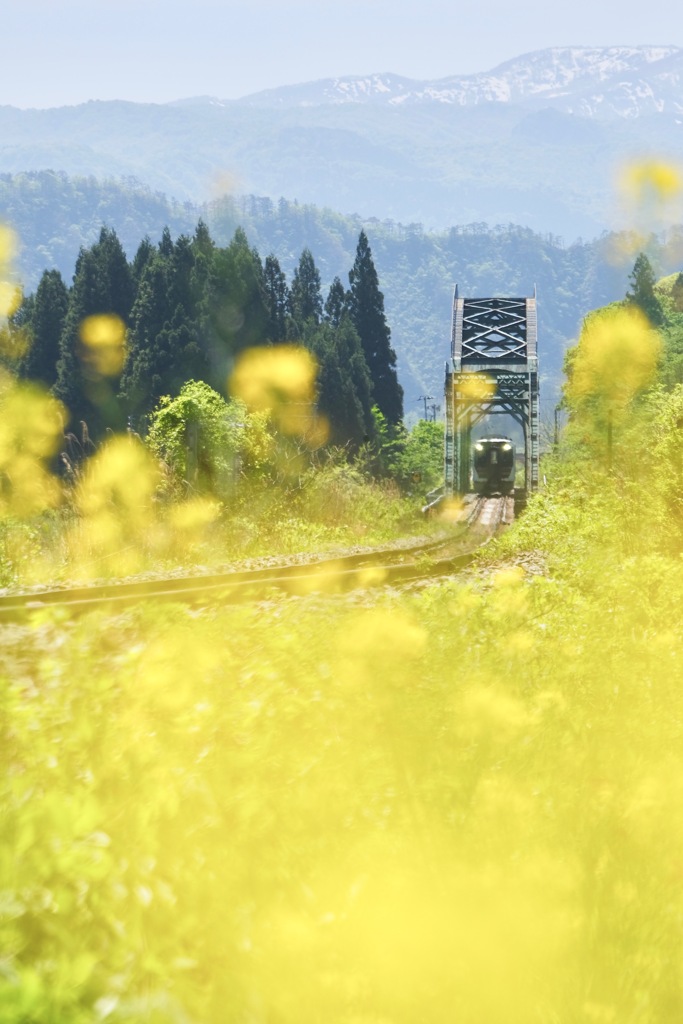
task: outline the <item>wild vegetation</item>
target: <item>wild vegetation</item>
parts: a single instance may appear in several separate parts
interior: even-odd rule
[[[558,402],[564,350],[576,337],[583,315],[623,296],[628,274],[638,250],[646,246],[658,274],[667,274],[681,267],[681,230],[673,229],[661,237],[607,234],[595,239],[564,244],[560,237],[510,223],[471,223],[436,231],[419,224],[350,216],[304,203],[253,196],[223,196],[201,206],[179,205],[131,180],[100,182],[43,171],[0,176],[0,211],[23,241],[16,260],[27,292],[35,292],[44,270],[58,270],[69,287],[78,248],[89,249],[97,242],[102,224],[115,231],[129,260],[133,261],[142,235],[147,234],[155,246],[167,225],[173,238],[192,236],[199,219],[203,219],[218,247],[228,247],[240,227],[260,254],[273,254],[290,283],[304,248],[313,253],[325,295],[337,276],[346,283],[362,228],[370,239],[404,391],[404,410],[411,425],[419,414],[418,395],[430,394],[440,401],[443,385],[443,363],[449,352],[449,329],[453,285],[458,282],[461,294],[480,295],[510,294],[529,295],[537,285],[543,382],[542,405],[544,414]]]
[[[348,289],[335,277],[325,301],[313,255],[305,248],[289,284],[274,255],[262,260],[239,229],[228,247],[217,247],[201,220],[192,237],[182,235],[174,242],[166,229],[158,246],[144,239],[130,264],[114,231],[103,228],[96,243],[80,252],[71,289],[57,271],[45,271],[34,294],[21,297],[10,267],[14,236],[6,230],[6,324],[2,331],[3,387],[8,453],[4,471],[5,519],[2,526],[1,582],[6,585],[44,584],[51,579],[95,578],[180,566],[219,564],[241,557],[383,541],[405,531],[425,530],[418,511],[425,492],[440,481],[442,429],[426,423],[410,436],[401,423],[402,397],[379,283],[367,238],[361,231]]]
[[[330,435],[339,442],[357,446],[373,438],[372,404],[395,426],[402,420],[402,397],[378,278],[365,232],[361,232],[347,291],[336,277],[324,304],[320,279],[311,251],[305,248],[294,272],[291,290],[275,256],[268,256],[264,265],[240,228],[227,248],[216,246],[202,220],[191,237],[182,235],[174,242],[166,228],[157,247],[144,238],[130,265],[115,231],[103,227],[95,245],[80,250],[71,288],[67,288],[57,270],[44,271],[35,293],[26,296],[9,323],[7,348],[11,354],[25,349],[24,359],[14,360],[19,375],[49,387],[69,411],[69,427],[85,421],[92,437],[99,439],[108,428],[119,432],[126,424],[140,429],[162,396],[175,395],[189,379],[203,380],[221,392],[239,354],[250,347],[297,341],[316,356],[319,366],[317,405],[328,420]],[[118,322],[118,341],[86,337],[89,318],[95,317],[101,331],[106,316],[115,335]]]
[[[569,421],[557,449],[545,456],[546,487],[531,500],[523,518],[485,554],[473,574],[421,590],[345,598],[330,576],[328,594],[196,611],[169,604],[72,618],[44,609],[6,631],[0,657],[0,800],[3,828],[0,862],[0,1019],[28,1024],[329,1021],[335,1024],[517,1024],[562,1022],[668,1024],[683,1013],[680,847],[683,832],[681,515],[683,386],[676,382],[682,277],[655,284],[647,259],[637,259],[626,300],[590,316],[568,361],[564,401]],[[246,348],[234,361],[229,399],[203,381],[188,382],[152,411],[147,444],[129,434],[106,439],[71,483],[72,523],[58,535],[83,563],[113,552],[119,571],[138,566],[141,552],[164,558],[172,542],[192,548],[230,497],[240,465],[249,466],[248,522],[257,521],[264,494],[278,504],[271,525],[309,503],[297,526],[302,546],[315,520],[310,508],[350,523],[388,515],[386,498],[363,483],[367,459],[408,480],[430,465],[439,425],[424,423],[410,435],[414,454],[377,412],[375,448],[360,448],[353,463],[321,445],[317,469],[308,442],[319,429],[313,349],[284,343]],[[60,407],[42,391],[5,377],[0,412],[0,460],[5,537],[19,545],[23,530],[40,559],[40,536],[60,514],[53,458],[61,438]],[[95,372],[121,359],[120,337],[109,320],[90,324],[83,343]]]
[[[575,354],[565,397],[572,415],[559,451],[546,457],[547,486],[469,580],[358,601],[331,595],[200,612],[167,606],[68,621],[44,611],[7,637],[3,650],[3,951],[0,1006],[7,1021],[144,1022],[251,1020],[367,1022],[462,1021],[468,1024],[538,1020],[669,1024],[683,1009],[680,969],[681,720],[681,463],[679,438],[683,391],[656,383],[662,343],[632,301],[589,320]],[[639,368],[622,379],[594,371],[626,365],[615,358],[626,343]],[[170,403],[159,410],[172,440],[176,413]],[[614,427],[613,452],[608,452],[608,406]]]

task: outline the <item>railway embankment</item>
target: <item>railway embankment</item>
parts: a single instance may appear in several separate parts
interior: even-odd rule
[[[341,1021],[451,1019],[455,1005],[462,1020],[644,1020],[664,1024],[680,1015],[680,850],[683,837],[683,692],[682,473],[677,422],[683,419],[683,391],[649,399],[639,419],[623,424],[607,462],[606,435],[566,436],[561,459],[546,460],[547,486],[531,498],[523,516],[480,552],[466,573],[347,593],[313,588],[293,599],[274,593],[248,602],[144,602],[72,616],[47,607],[3,628],[2,685],[5,771],[0,778],[4,814],[2,943],[8,966],[0,981],[5,1002],[33,1019],[86,1019],[95,1005],[130,1020],[144,1007],[170,1007],[175,1017],[210,1021],[258,1015],[286,1020],[313,1015]]]
[[[418,1004],[425,1019],[447,1019],[457,1001],[463,1019],[511,1020],[558,1019],[629,1019],[635,996],[660,1024],[659,1003],[677,999],[682,897],[676,884],[681,834],[683,667],[680,661],[683,590],[675,553],[654,552],[652,530],[624,534],[597,514],[632,515],[618,498],[624,482],[594,475],[589,489],[574,471],[531,500],[524,517],[480,555],[476,570],[422,587],[384,587],[347,596],[318,593],[235,604],[148,603],[71,618],[45,608],[23,626],[7,625],[2,649],[7,771],[2,777],[7,875],[3,940],[13,963],[36,962],[44,984],[21,990],[37,1020],[114,1003],[123,1020],[151,996],[198,1020],[248,1015],[257,992],[262,1013],[287,1017],[315,994],[315,1005],[410,1024]],[[232,951],[230,973],[213,966],[218,950]],[[535,557],[547,559],[548,574],[529,571]],[[50,894],[49,931],[44,929],[46,892]]]

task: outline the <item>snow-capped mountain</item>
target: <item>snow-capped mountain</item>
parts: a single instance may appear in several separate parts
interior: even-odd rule
[[[683,167],[683,48],[667,46],[553,48],[520,56],[486,73],[419,82],[392,74],[339,78],[276,89],[232,101],[198,96],[167,105],[101,102],[44,110],[20,110],[0,105],[0,175],[50,168],[72,175],[133,177],[182,200],[211,199],[226,175],[245,192],[277,199],[281,196],[364,216],[439,227],[476,222],[520,224],[568,238],[591,237],[617,224],[616,184],[623,166],[647,156]]]
[[[335,78],[259,92],[238,101],[242,105],[288,108],[346,104],[369,104],[395,106],[435,103],[462,106],[473,106],[494,102],[534,107],[544,106],[587,117],[631,117],[654,112],[683,113],[683,49],[673,46],[652,46],[616,47],[559,47],[532,52],[504,63],[488,72],[469,75],[458,75],[431,81],[418,81],[388,73]]]

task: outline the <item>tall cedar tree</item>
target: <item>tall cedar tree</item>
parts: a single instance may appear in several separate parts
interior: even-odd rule
[[[131,270],[136,293],[144,270],[147,264],[157,250],[151,241],[149,236],[145,236],[139,245],[133,260]]]
[[[348,316],[343,316],[337,328],[328,323],[317,325],[309,319],[304,335],[304,342],[316,357],[318,363],[317,392],[317,408],[330,422],[330,442],[339,445],[347,445],[355,451],[364,443],[374,438],[374,418],[372,412],[371,382],[369,372],[358,336]]]
[[[85,421],[92,436],[101,437],[106,428],[121,429],[125,426],[125,416],[116,395],[118,381],[100,376],[84,362],[79,328],[86,317],[101,314],[115,314],[128,326],[133,299],[133,281],[131,269],[115,231],[102,227],[98,242],[89,249],[80,251],[59,346],[60,350],[54,394],[65,404],[70,415],[69,425],[73,430],[79,422]]]
[[[276,343],[284,342],[288,338],[289,328],[289,312],[291,299],[285,276],[281,268],[277,257],[271,254],[266,257],[264,267],[264,283],[268,312],[268,337],[271,342]]]
[[[250,247],[244,231],[238,228],[229,246],[224,249],[216,249],[212,257],[202,303],[201,332],[206,342],[210,368],[207,382],[220,393],[224,393],[227,380],[237,354],[245,348],[261,345],[267,341],[268,323],[268,311],[262,264],[258,252]]]
[[[188,379],[204,379],[208,374],[208,363],[198,339],[196,288],[196,260],[195,241],[181,235],[174,245],[169,232],[165,231],[158,249],[148,258],[141,275],[136,300],[132,309],[128,357],[121,383],[121,393],[128,412],[138,426],[140,416],[150,412],[163,394],[176,394]]]
[[[683,272],[679,272],[672,286],[671,294],[675,311],[679,313],[683,312]]]
[[[323,308],[320,275],[316,267],[310,250],[306,248],[302,252],[299,263],[294,272],[291,290],[291,312],[298,332],[302,335],[307,324],[311,321],[315,324],[319,324],[322,317]]]
[[[401,422],[403,414],[403,390],[398,381],[396,370],[396,354],[390,343],[390,330],[385,318],[383,293],[379,289],[378,278],[365,231],[360,232],[354,265],[349,274],[350,287],[349,310],[352,322],[359,336],[372,381],[374,402],[390,424],[395,425]]]
[[[627,300],[631,303],[638,306],[646,315],[654,326],[661,326],[664,321],[663,311],[654,290],[656,279],[652,266],[646,254],[641,252],[637,257],[632,271],[629,277],[631,287],[626,296]]]
[[[59,342],[64,326],[69,303],[68,291],[58,270],[54,269],[43,273],[34,297],[27,326],[31,343],[22,361],[20,368],[21,376],[40,383],[47,388],[53,388],[57,379],[57,364],[59,357]]]
[[[324,319],[334,327],[338,327],[344,313],[347,309],[348,301],[348,296],[339,277],[335,277],[330,287],[324,310],[325,314]]]
[[[172,256],[164,255],[159,246],[148,258],[141,273],[136,299],[131,312],[131,325],[128,337],[128,352],[121,383],[121,394],[127,410],[137,424],[138,416],[150,410],[160,396],[168,391],[163,378],[168,367],[163,365],[163,353],[159,351],[158,340],[173,314],[170,302],[170,278],[172,271]]]

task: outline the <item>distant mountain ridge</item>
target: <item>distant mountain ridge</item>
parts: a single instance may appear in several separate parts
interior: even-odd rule
[[[201,203],[226,192],[281,197],[353,214],[442,229],[461,224],[520,225],[572,239],[594,237],[609,229],[633,226],[619,208],[614,192],[623,166],[648,157],[683,166],[683,48],[653,45],[630,47],[559,47],[522,55],[486,73],[419,82],[393,74],[342,77],[272,90],[236,100],[196,97],[165,104],[93,101],[76,106],[27,111],[0,105],[0,175],[50,170],[83,177],[133,179],[180,202]]]
[[[675,46],[649,46],[615,47],[557,47],[532,52],[510,60],[488,72],[453,76],[435,80],[418,81],[390,73],[340,77],[262,91],[235,101],[204,100],[213,103],[285,108],[356,103],[394,106],[432,103],[471,106],[494,102],[536,106],[551,106],[566,112],[591,117],[630,117],[653,111],[669,111],[683,114],[683,49]]]

